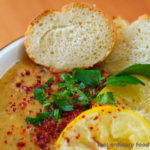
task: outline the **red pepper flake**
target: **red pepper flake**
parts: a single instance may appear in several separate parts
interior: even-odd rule
[[[122,105],[122,109],[125,109],[124,105],[123,107]]]
[[[71,87],[75,87],[71,84],[70,85]]]
[[[111,111],[108,111],[109,114],[111,114]]]
[[[94,74],[92,78],[93,78],[94,80],[95,76]]]
[[[64,138],[67,142],[68,144],[70,141],[70,139],[68,137],[64,137]]]
[[[117,110],[120,112],[121,110],[118,108]]]
[[[19,88],[21,87],[21,83],[19,82],[20,83],[16,83],[16,87]]]
[[[92,120],[97,120],[98,118],[98,116],[94,116],[96,117]]]
[[[116,104],[120,104],[119,100],[118,102],[117,100]]]
[[[8,143],[6,139],[4,142],[6,145]]]
[[[92,136],[92,139],[96,140],[96,137],[94,136]]]
[[[30,109],[28,113],[31,114],[34,112],[31,110]]]
[[[23,102],[19,104],[22,110],[25,109],[26,105],[27,106],[26,102]]]
[[[91,106],[93,106],[97,103],[93,102],[92,101]]]
[[[13,108],[13,112],[16,112],[16,108]]]
[[[100,110],[103,112],[104,112],[104,109]]]
[[[80,135],[79,132],[78,135],[74,138],[79,139]]]
[[[26,131],[26,129],[24,129],[20,131],[20,134],[23,135]]]
[[[11,105],[12,107],[16,106],[16,104],[15,102]]]
[[[91,127],[89,127],[90,130],[94,130],[93,129],[92,125]]]
[[[13,98],[13,95],[10,95],[11,98]]]
[[[111,116],[115,119],[118,117],[115,116]]]
[[[23,101],[26,101],[26,98],[23,98]]]
[[[26,146],[26,143],[24,142],[19,142],[16,144],[18,148],[22,148],[22,147]]]
[[[121,80],[121,84],[122,83],[125,81]]]
[[[76,70],[74,70],[74,74],[76,74]]]
[[[27,128],[28,129],[30,129],[32,127],[28,125]]]
[[[82,118],[85,118],[85,115],[82,115]]]
[[[12,133],[13,132],[9,131],[8,130],[7,135],[12,135]]]

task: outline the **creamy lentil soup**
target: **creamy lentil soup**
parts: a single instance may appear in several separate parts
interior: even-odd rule
[[[33,63],[27,56],[23,58],[8,71],[0,80],[0,146],[0,150],[38,150],[42,149],[47,150],[55,150],[55,142],[65,127],[75,118],[82,112],[92,107],[101,106],[106,104],[113,105],[117,106],[118,108],[125,109],[124,105],[115,100],[112,92],[106,92],[98,96],[99,91],[104,87],[106,83],[117,86],[125,86],[125,84],[131,84],[123,78],[118,80],[118,77],[110,76],[104,72],[99,70],[85,70],[77,68],[73,68],[72,73],[53,73],[47,68],[41,66]],[[135,76],[132,84],[140,83],[142,87],[144,83],[141,81],[136,79],[135,83]],[[141,70],[148,66],[149,69],[149,65],[139,65]],[[70,142],[70,138],[66,137],[64,139],[68,143]],[[128,69],[136,67],[137,69],[137,65],[133,65]],[[130,82],[132,77],[126,75],[126,78],[130,78]],[[76,136],[77,141],[80,136]],[[147,76],[147,71],[144,75]],[[111,81],[115,80],[115,82]]]
[[[20,62],[15,65],[0,79],[0,133],[0,149],[3,150],[15,149],[19,149],[21,148],[30,150],[33,149],[38,149],[38,147],[32,141],[32,134],[33,130],[32,126],[27,125],[26,121],[25,120],[26,116],[35,116],[37,112],[39,112],[43,110],[42,105],[39,104],[38,101],[33,100],[32,89],[34,84],[35,86],[39,84],[48,78],[50,74],[46,69],[44,71],[42,67],[41,67],[33,63],[27,58],[23,58]],[[39,77],[42,76],[42,79]]]
[[[48,89],[47,94],[50,95],[55,92],[61,91],[57,85],[60,81],[60,74],[56,74],[52,73],[47,69],[41,66],[34,63],[25,56],[21,61],[14,65],[0,80],[0,139],[0,150],[21,149],[34,150],[43,149],[47,150],[54,149],[54,143],[62,131],[66,126],[69,122],[79,115],[85,108],[82,107],[80,103],[74,104],[74,109],[68,112],[61,112],[61,118],[56,120],[50,117],[45,120],[41,120],[40,126],[35,126],[31,124],[27,124],[26,117],[35,117],[42,112],[43,112],[44,108],[34,97],[33,92],[34,89],[41,86],[44,83],[51,77],[54,78],[54,82]],[[92,88],[90,94],[93,96],[96,90]],[[80,97],[77,93],[74,97]],[[97,87],[97,92],[99,89]]]

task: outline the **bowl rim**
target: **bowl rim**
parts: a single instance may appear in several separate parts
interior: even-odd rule
[[[15,39],[16,40],[11,41],[7,44],[1,48],[0,49],[0,53],[6,48],[12,44],[25,37],[23,36],[21,36]]]

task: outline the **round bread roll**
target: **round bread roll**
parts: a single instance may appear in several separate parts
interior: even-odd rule
[[[116,26],[117,30],[118,39],[114,47],[113,51],[107,58],[104,62],[100,63],[100,68],[109,73],[116,73],[122,70],[131,65],[136,64],[150,64],[150,16],[146,15],[142,15],[144,16],[140,16],[139,19],[138,19],[129,25],[126,21],[122,19],[122,20],[117,18],[114,22]],[[120,28],[117,27],[120,26]]]
[[[56,72],[70,72],[74,67],[82,68],[86,68],[91,67],[95,64],[104,60],[111,52],[115,42],[116,36],[113,25],[104,15],[101,11],[89,5],[80,3],[72,3],[63,7],[61,12],[51,9],[46,11],[42,14],[37,17],[28,27],[25,37],[25,43],[26,51],[29,57],[36,63],[50,68],[51,71]]]

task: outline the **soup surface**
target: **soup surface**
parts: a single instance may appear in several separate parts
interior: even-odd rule
[[[22,149],[29,150],[36,150],[40,149],[51,150],[55,149],[54,144],[60,134],[67,124],[75,118],[83,111],[92,107],[92,100],[96,95],[99,91],[104,81],[97,81],[100,77],[107,76],[105,73],[100,74],[100,71],[84,70],[77,69],[80,73],[80,79],[90,82],[87,85],[74,78],[71,74],[60,74],[52,73],[47,69],[43,67],[32,62],[28,57],[24,57],[21,61],[14,65],[0,80],[0,143],[0,150],[18,150]],[[72,70],[72,74],[76,75],[76,70]],[[85,71],[87,74],[85,80]],[[93,71],[94,72],[98,73],[93,75]]]
[[[50,73],[45,69],[44,71],[42,67],[41,67],[37,65],[32,62],[27,58],[23,58],[23,59],[8,71],[0,80],[0,134],[0,149],[2,150],[6,150],[25,149],[31,150],[34,149],[39,149],[39,147],[34,144],[32,137],[33,135],[31,134],[33,130],[32,126],[27,125],[25,118],[28,116],[35,116],[37,112],[39,112],[43,109],[39,102],[33,99],[32,88],[33,85],[38,84],[38,82],[42,82],[47,79],[50,75]],[[41,78],[40,76],[42,76],[42,80]]]
[[[70,121],[77,116],[81,112],[77,110],[69,113],[63,114],[61,121],[55,121],[48,119],[39,127],[38,126],[28,125],[26,121],[26,117],[34,117],[45,109],[43,107],[38,101],[34,99],[33,94],[33,88],[40,86],[45,82],[51,77],[55,77],[55,80],[59,80],[59,75],[50,73],[50,71],[45,68],[35,64],[26,57],[18,63],[11,68],[0,80],[0,138],[0,150],[15,150],[23,149],[32,150],[45,149],[47,150],[54,149],[53,144],[55,140],[56,140],[60,133],[67,124]],[[54,91],[57,89],[54,84],[52,91]]]

